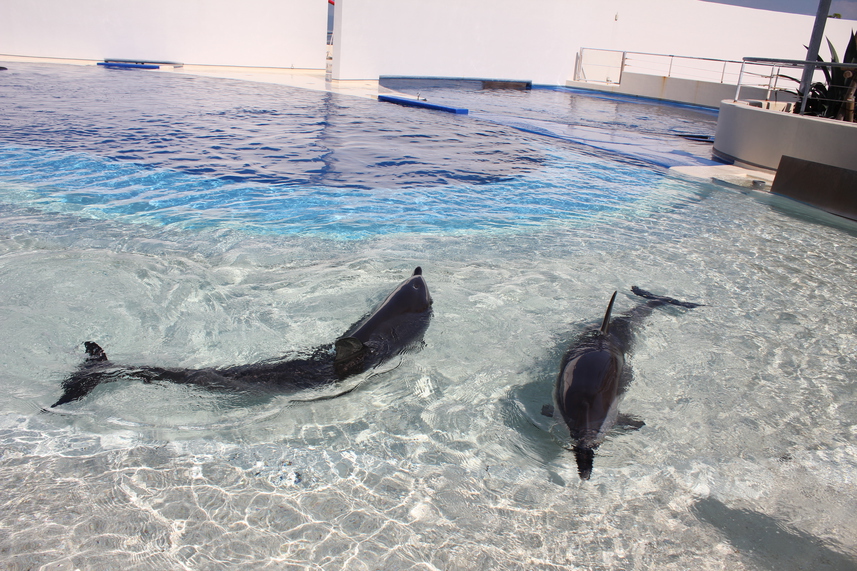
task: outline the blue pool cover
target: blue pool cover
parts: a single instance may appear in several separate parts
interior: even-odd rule
[[[379,95],[378,100],[382,102],[389,102],[405,106],[409,106],[422,108],[441,111],[457,114],[468,114],[468,109],[448,106],[429,102],[424,100],[384,95]]]

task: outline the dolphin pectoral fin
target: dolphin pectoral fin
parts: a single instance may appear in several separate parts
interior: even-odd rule
[[[679,300],[665,296],[660,296],[642,289],[637,286],[632,286],[631,289],[634,294],[641,297],[665,304],[668,304],[688,308],[694,308],[704,306],[703,304],[692,303]]]
[[[645,422],[635,416],[623,414],[619,414],[616,422],[615,427],[622,430],[638,430],[644,426],[645,426]]]
[[[339,338],[335,343],[335,361],[339,362],[351,359],[360,354],[365,353],[365,345],[359,339],[352,337]]]
[[[601,324],[600,330],[601,334],[605,335],[608,333],[611,315],[617,293],[618,292],[614,291],[609,303]]]
[[[544,404],[541,410],[541,415],[551,418],[555,415],[554,414],[555,410],[553,405],[549,404]]]
[[[354,337],[345,337],[338,339],[335,343],[335,348],[334,367],[338,375],[342,377],[357,373],[362,369],[365,359],[367,348],[362,341]]]

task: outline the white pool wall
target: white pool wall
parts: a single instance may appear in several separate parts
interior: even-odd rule
[[[332,79],[349,80],[377,80],[380,75],[467,77],[530,80],[538,84],[563,85],[573,76],[575,57],[581,47],[731,59],[753,56],[802,59],[815,17],[694,0],[467,0],[336,0]],[[247,0],[240,2],[221,0],[11,0],[0,3],[0,54],[22,56],[100,60],[108,58],[174,61],[189,64],[314,69],[326,68],[327,1],[323,0]],[[829,19],[825,35],[837,46],[844,46],[856,21]]]
[[[754,167],[776,170],[783,155],[841,168],[854,170],[857,165],[857,124],[816,117],[802,116],[791,113],[754,107],[745,102],[724,100],[720,106],[714,146],[714,153],[726,160],[736,160]]]
[[[327,1],[323,0],[164,0],[10,0],[0,2],[0,54],[99,61],[107,58],[188,63],[205,65],[324,69],[326,64]]]
[[[578,0],[471,0],[337,0],[333,77],[339,79],[366,79],[389,75],[527,79],[539,84],[563,85],[573,77],[575,55],[584,47],[739,60],[746,56],[804,59],[815,17],[733,6],[697,0],[603,0],[595,3]],[[855,20],[828,20],[825,36],[843,50],[851,30],[857,27]],[[827,59],[826,47],[821,51]]]

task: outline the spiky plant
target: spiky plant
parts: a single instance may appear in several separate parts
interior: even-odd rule
[[[847,69],[832,65],[819,65],[825,77],[825,83],[819,82],[811,84],[806,103],[805,114],[831,118],[836,118],[848,93],[849,86],[854,77],[854,70],[846,77]],[[843,63],[852,63],[857,64],[857,35],[853,30],[840,63],[836,50],[828,38],[827,41],[831,56],[830,64]],[[796,94],[799,100],[795,106],[795,112],[799,112],[801,105],[800,94]],[[822,63],[827,63],[819,56],[818,61]]]

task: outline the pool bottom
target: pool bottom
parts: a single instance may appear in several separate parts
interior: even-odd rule
[[[855,444],[853,299],[854,233],[789,214],[745,194],[682,182],[657,188],[646,209],[598,214],[578,222],[449,236],[405,233],[353,240],[151,226],[6,207],[0,261],[4,322],[18,325],[0,333],[5,379],[0,463],[4,564],[11,566],[234,568],[321,566],[328,568],[550,568],[779,569],[809,561],[838,570],[855,560],[852,478],[857,462]],[[169,384],[112,383],[54,415],[38,411],[56,398],[63,375],[80,361],[82,340],[97,339],[120,362],[197,367],[256,361],[327,342],[360,316],[416,265],[421,265],[435,301],[435,315],[421,350],[364,379],[349,395],[314,403],[281,396],[254,403]],[[568,444],[539,410],[548,401],[561,354],[575,334],[600,316],[612,290],[618,288],[617,312],[632,306],[631,284],[707,304],[693,311],[659,310],[642,330],[629,360],[635,378],[621,408],[647,422],[640,432],[612,434],[597,453],[592,481],[580,483]]]
[[[452,464],[433,464],[378,457],[355,451],[330,451],[323,442],[309,448],[282,443],[239,447],[205,440],[153,445],[135,445],[132,439],[112,438],[109,446],[85,436],[31,424],[12,429],[0,462],[4,560],[10,568],[50,565],[55,568],[203,568],[208,569],[322,566],[329,568],[560,569],[571,567],[606,569],[634,567],[725,569],[792,568],[845,569],[854,563],[822,522],[804,521],[799,528],[784,523],[821,505],[836,505],[841,495],[836,483],[821,487],[805,463],[819,457],[773,459],[762,465],[741,460],[715,465],[703,458],[688,458],[681,464],[642,469],[633,466],[601,476],[596,485],[576,483],[573,474],[516,469],[494,464],[472,469]],[[34,431],[63,441],[64,453],[57,455],[32,450],[33,442],[22,444]],[[811,498],[776,491],[797,489],[812,490]],[[846,517],[843,507],[828,515],[832,518]],[[756,488],[750,481],[766,481],[764,488]]]

